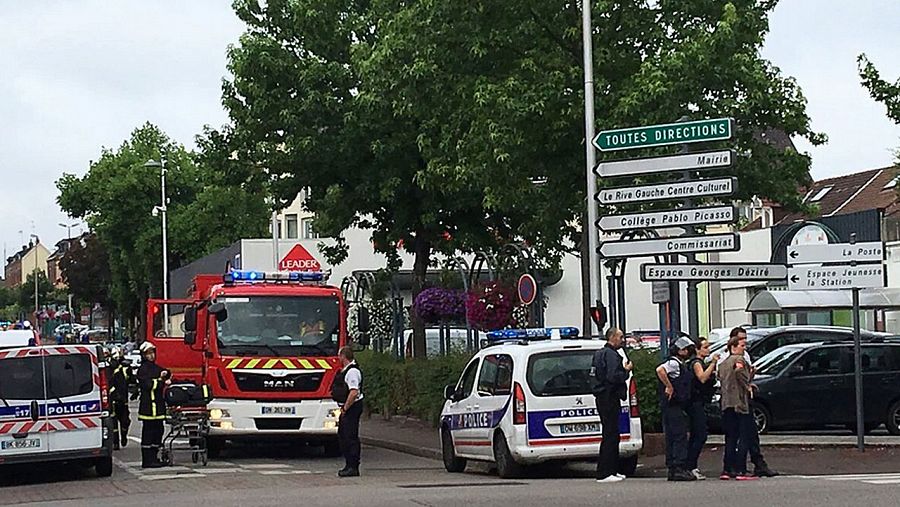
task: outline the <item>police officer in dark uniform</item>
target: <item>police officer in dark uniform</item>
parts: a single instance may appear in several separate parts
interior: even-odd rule
[[[614,327],[607,329],[605,346],[594,354],[590,371],[594,381],[592,389],[602,428],[602,437],[597,468],[597,481],[601,483],[619,482],[626,477],[618,472],[620,435],[619,430],[619,418],[621,411],[621,402],[627,398],[628,387],[627,382],[629,373],[633,367],[631,362],[622,358],[618,351],[624,345],[624,337],[622,331]]]
[[[361,447],[359,436],[359,424],[363,408],[362,375],[360,370],[354,359],[354,353],[351,347],[345,346],[339,350],[339,357],[343,366],[341,371],[337,374],[332,385],[332,398],[341,405],[341,414],[338,425],[338,435],[341,451],[345,458],[346,466],[338,472],[338,477],[352,477],[359,476],[360,453]]]
[[[142,460],[142,468],[158,468],[165,465],[159,460],[159,452],[162,446],[166,413],[165,403],[163,392],[166,385],[170,383],[170,372],[161,368],[156,363],[156,348],[151,342],[144,342],[140,347],[143,359],[138,370],[137,376],[140,387],[140,398],[138,418],[142,423],[142,436],[141,440]]]
[[[671,356],[656,369],[660,387],[660,401],[666,444],[666,460],[669,481],[694,481],[698,479],[688,467],[688,416],[686,412],[690,405],[693,382],[693,375],[687,364],[695,349],[694,341],[686,337],[681,337],[673,344]]]
[[[130,411],[128,405],[128,388],[131,375],[130,366],[122,359],[122,350],[117,348],[113,352],[110,359],[111,376],[109,394],[114,416],[114,449],[119,449],[121,441],[121,447],[126,447],[128,440],[128,433],[130,425]]]

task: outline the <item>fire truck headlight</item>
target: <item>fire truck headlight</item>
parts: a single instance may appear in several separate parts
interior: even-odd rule
[[[210,410],[209,414],[210,420],[220,420],[224,418],[229,418],[231,413],[226,409],[221,409],[215,408]]]

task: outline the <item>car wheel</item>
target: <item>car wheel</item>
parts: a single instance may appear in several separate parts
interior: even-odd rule
[[[892,435],[900,435],[900,400],[893,402],[889,410],[886,425],[888,432]]]
[[[459,473],[464,472],[467,464],[467,460],[456,456],[450,432],[445,428],[441,431],[442,459],[446,470],[451,473]]]
[[[96,473],[99,477],[111,477],[113,470],[113,460],[111,456],[110,457],[98,458],[94,465]]]
[[[765,434],[771,429],[771,415],[767,408],[759,404],[752,404],[751,411],[759,434]]]
[[[634,455],[632,456],[624,457],[620,457],[618,464],[618,473],[622,474],[628,477],[632,477],[635,474],[638,462],[638,455]]]
[[[515,478],[521,475],[522,471],[522,465],[516,462],[514,458],[511,454],[507,445],[506,440],[502,432],[497,431],[494,438],[493,449],[494,458],[497,465],[498,475],[502,478]]]

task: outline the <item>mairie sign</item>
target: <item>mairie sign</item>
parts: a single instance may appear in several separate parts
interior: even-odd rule
[[[670,145],[722,140],[730,139],[733,134],[733,120],[729,118],[721,118],[695,121],[601,131],[593,140],[595,147],[602,151],[610,151]]]

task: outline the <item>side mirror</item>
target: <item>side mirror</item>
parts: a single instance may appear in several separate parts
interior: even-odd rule
[[[454,399],[456,392],[456,386],[451,384],[452,385],[446,385],[444,389],[444,398],[447,400],[455,401]]]
[[[197,328],[197,324],[196,320],[197,312],[195,306],[186,306],[184,309],[184,315],[183,328],[185,332],[195,332]]]
[[[218,322],[224,322],[227,318],[227,310],[225,307],[224,303],[218,302],[209,306],[208,310],[210,314],[213,314]]]
[[[195,344],[196,342],[196,332],[194,331],[185,331],[184,335],[183,340],[185,344],[191,346]]]
[[[368,308],[362,306],[358,308],[357,319],[357,326],[359,330],[363,333],[367,333],[370,329],[371,326],[370,321],[370,316]]]

